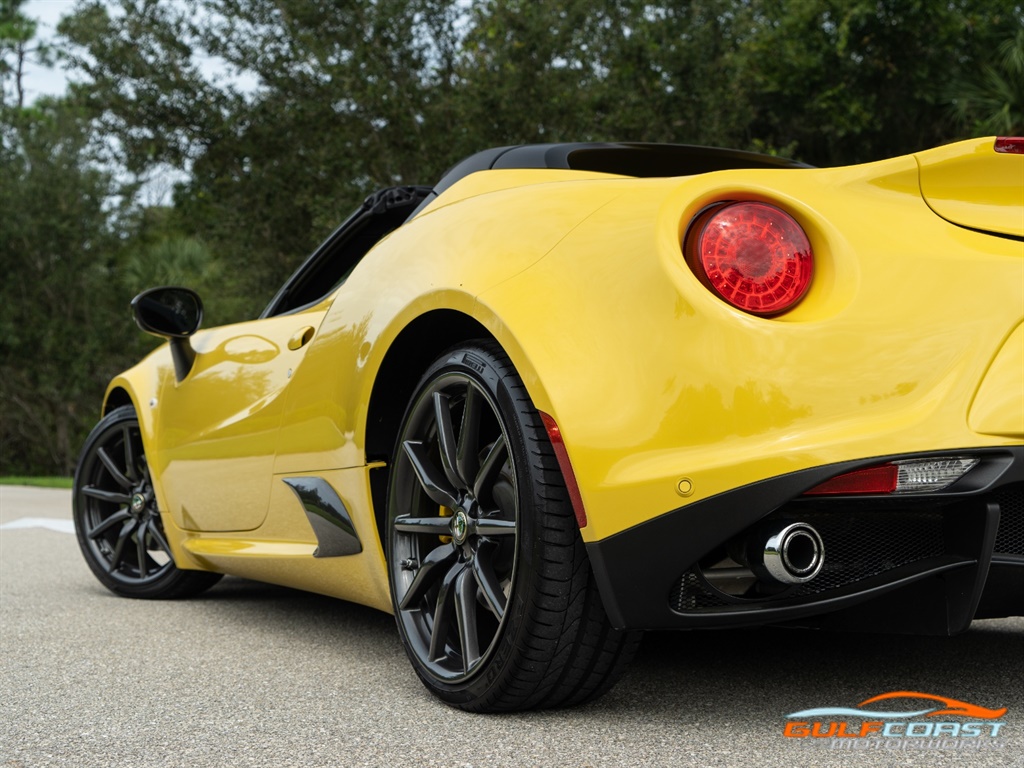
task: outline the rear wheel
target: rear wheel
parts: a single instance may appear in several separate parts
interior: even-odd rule
[[[611,629],[601,604],[556,458],[541,421],[510,361],[496,345],[481,342],[447,353],[428,370],[408,408],[396,448],[388,496],[388,558],[393,603],[402,640],[417,673],[432,692],[447,703],[470,711],[504,711],[578,704],[596,697],[611,687],[634,652],[640,635]]]
[[[136,413],[130,405],[112,411],[97,424],[87,439],[75,475],[73,497],[73,514],[78,541],[87,563],[100,582],[118,595],[140,598],[176,598],[194,595],[209,588],[221,578],[220,574],[176,568],[164,531],[145,454]]]

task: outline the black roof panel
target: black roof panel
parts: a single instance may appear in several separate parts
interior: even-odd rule
[[[557,169],[587,171],[646,178],[685,176],[723,170],[751,168],[809,168],[805,164],[779,157],[729,149],[688,145],[622,142],[537,144],[497,147],[481,151],[461,161],[448,170],[434,187],[433,192],[414,212],[413,216],[444,191],[466,176],[476,172],[492,169]]]

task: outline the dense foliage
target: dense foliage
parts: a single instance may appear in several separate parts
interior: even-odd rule
[[[21,0],[0,0],[0,267],[4,271],[0,304],[0,473],[69,473],[108,377],[152,344],[131,327],[124,307],[135,292],[155,283],[180,282],[202,290],[211,323],[254,316],[295,265],[372,189],[394,183],[429,183],[454,161],[485,146],[534,141],[626,139],[724,145],[785,154],[818,165],[854,163],[901,154],[970,135],[1024,133],[1024,5],[1000,0],[700,0],[663,3],[628,0],[345,0],[81,0],[63,20],[50,48],[39,46]],[[63,98],[24,103],[24,62],[58,55],[75,82]],[[153,193],[166,178],[180,179],[163,199]]]

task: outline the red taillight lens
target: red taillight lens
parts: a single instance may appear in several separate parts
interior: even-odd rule
[[[791,308],[799,302],[810,285],[813,269],[813,253],[805,232],[790,215],[771,205],[755,202],[737,202],[713,208],[700,215],[691,226],[686,248],[688,261],[698,277],[706,286],[730,304],[749,313],[765,316],[778,314]]]
[[[831,479],[806,492],[806,495],[840,495],[863,494],[889,494],[896,490],[898,479],[898,468],[894,463],[855,471]]]
[[[996,152],[1012,154],[1024,154],[1024,137],[998,137],[995,142],[994,148]]]

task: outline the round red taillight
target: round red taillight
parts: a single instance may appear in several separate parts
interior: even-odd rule
[[[693,222],[687,240],[687,260],[702,283],[727,302],[743,311],[762,316],[776,315],[791,308],[799,302],[810,285],[813,269],[813,254],[807,235],[792,216],[773,206],[757,202],[736,202],[715,207],[704,212]]]

